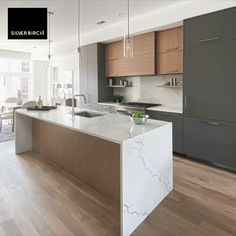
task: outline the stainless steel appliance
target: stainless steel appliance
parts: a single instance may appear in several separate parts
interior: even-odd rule
[[[128,115],[132,115],[135,112],[141,112],[145,113],[147,107],[148,108],[156,106],[160,106],[161,104],[148,103],[138,102],[126,102],[117,106],[116,109],[117,113]]]

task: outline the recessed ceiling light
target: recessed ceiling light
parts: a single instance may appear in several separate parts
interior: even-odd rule
[[[107,23],[107,22],[103,20],[101,21],[100,21],[95,24],[100,25]]]
[[[120,17],[125,17],[126,16],[126,12],[121,12],[117,15]]]

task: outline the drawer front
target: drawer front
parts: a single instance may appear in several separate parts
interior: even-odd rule
[[[236,7],[216,12],[200,16],[188,19],[184,21],[184,42],[185,46],[188,45],[210,43],[220,40],[227,40],[236,38],[236,29],[235,25],[236,19]]]
[[[213,163],[227,167],[227,168],[236,170],[236,123],[232,123],[201,119],[199,119],[188,117],[184,117],[184,150],[186,155],[195,158]]]
[[[184,154],[183,135],[183,119],[182,115],[174,113],[175,114],[163,112],[149,111],[145,112],[149,115],[151,119],[161,120],[163,121],[172,122],[173,128],[173,148],[174,152],[180,153]]]
[[[160,113],[155,111],[148,111],[147,113],[150,117],[152,119],[160,120],[170,122],[174,123],[173,124],[173,132],[178,132],[182,133],[183,131],[183,119],[181,115],[179,117],[177,113],[176,116],[171,114],[172,113],[166,113],[166,114],[163,112]]]
[[[175,133],[177,132],[173,133],[173,148],[174,152],[175,152],[179,153],[184,154],[184,150],[183,137],[183,133]]]

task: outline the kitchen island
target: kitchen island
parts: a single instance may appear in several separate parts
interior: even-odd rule
[[[44,159],[83,181],[88,185],[111,200],[120,205],[120,235],[130,235],[169,193],[173,188],[172,138],[172,123],[154,120],[149,120],[145,126],[133,125],[129,117],[122,115],[105,113],[100,116],[90,118],[79,116],[72,116],[71,112],[71,108],[63,107],[59,107],[55,110],[47,111],[28,111],[24,109],[16,111],[16,155],[33,150],[41,154]],[[83,110],[77,109],[77,112],[82,112]]]

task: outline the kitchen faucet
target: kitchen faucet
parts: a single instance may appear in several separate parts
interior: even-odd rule
[[[83,97],[84,99],[84,104],[86,104],[86,98],[84,94],[76,94],[78,95],[74,95],[72,98],[72,114],[74,117],[75,113],[75,104],[74,99],[77,97]]]

